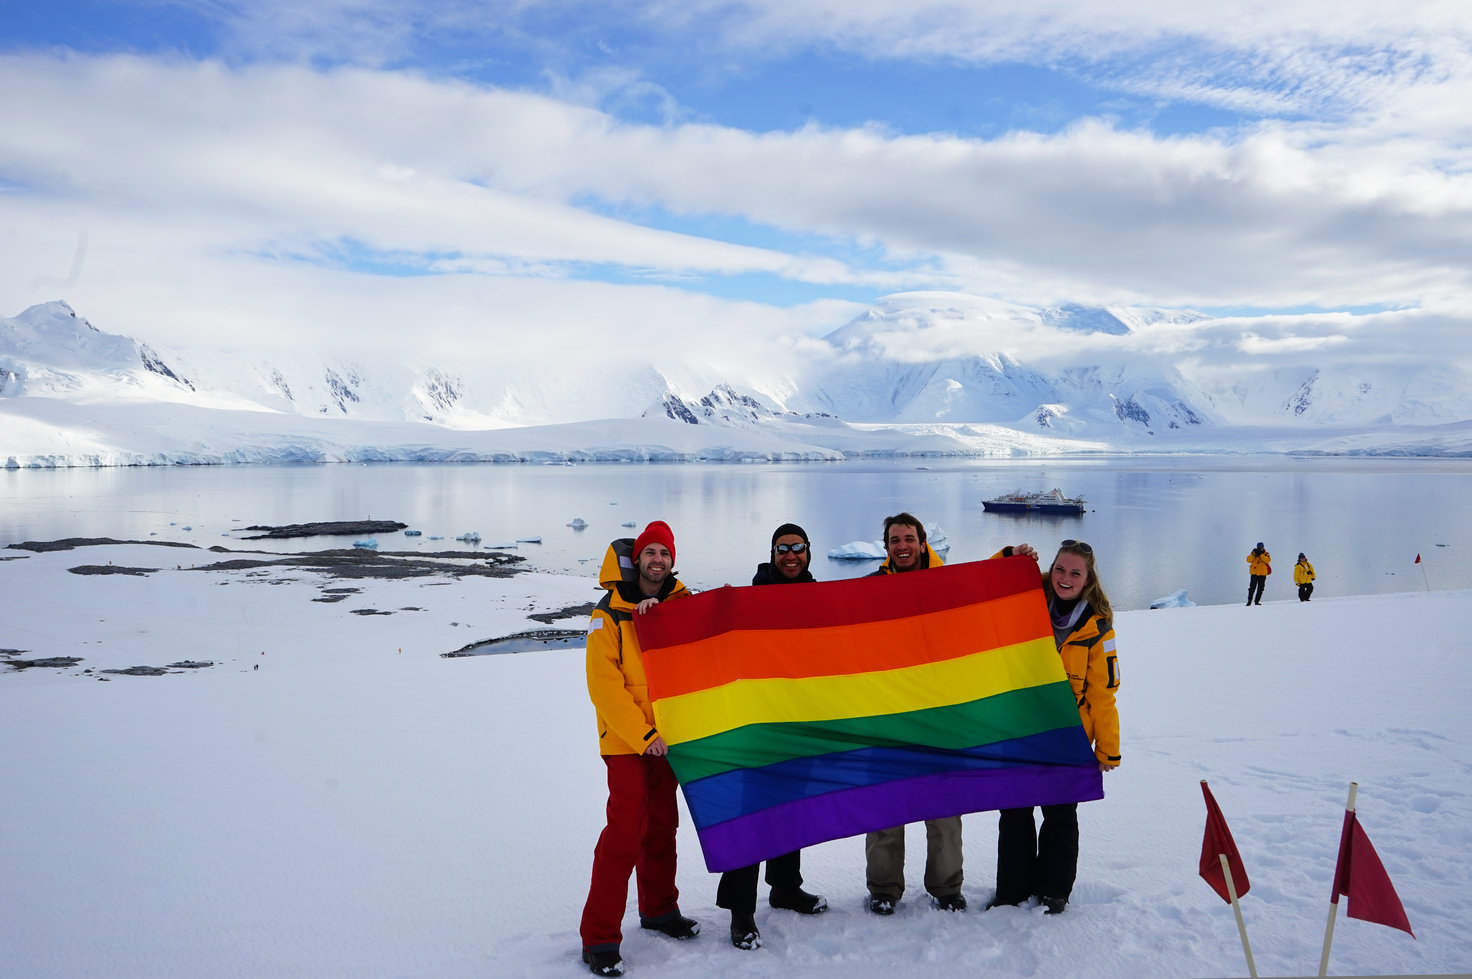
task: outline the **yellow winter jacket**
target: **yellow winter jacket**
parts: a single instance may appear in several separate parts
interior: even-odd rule
[[[1116,651],[1115,634],[1109,621],[1091,612],[1088,618],[1070,633],[1061,645],[1059,652],[1075,696],[1084,728],[1099,761],[1117,765],[1120,761],[1120,729],[1115,692],[1121,683]]]
[[[1315,580],[1315,573],[1312,564],[1306,561],[1296,562],[1294,570],[1295,584],[1305,584]]]
[[[592,613],[586,641],[586,664],[588,691],[596,711],[601,755],[643,754],[648,744],[658,733],[655,727],[641,652],[633,623],[636,606],[643,597],[635,583],[606,579],[600,583],[609,590]],[[671,574],[659,598],[661,602],[689,595],[688,589]]]
[[[1270,565],[1271,557],[1270,553],[1265,550],[1259,554],[1253,553],[1249,553],[1246,560],[1250,567],[1250,575],[1266,575],[1270,573]]]

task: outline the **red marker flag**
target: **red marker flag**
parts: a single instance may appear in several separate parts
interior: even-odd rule
[[[1346,810],[1330,903],[1337,904],[1340,895],[1348,895],[1347,916],[1400,929],[1415,937],[1400,900],[1383,865],[1366,834],[1358,822],[1356,811]]]
[[[1200,876],[1214,889],[1224,902],[1230,903],[1230,898],[1219,855],[1226,854],[1234,887],[1239,898],[1248,892],[1250,885],[1248,876],[1226,822],[1205,780],[1201,784],[1207,810],[1207,817],[1199,865]]]
[[[1419,553],[1418,553],[1415,559],[1414,563],[1416,564],[1420,564],[1421,562],[1421,557]]]

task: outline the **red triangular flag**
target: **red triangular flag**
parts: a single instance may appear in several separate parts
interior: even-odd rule
[[[1239,898],[1248,892],[1250,885],[1246,871],[1225,820],[1205,780],[1201,784],[1207,810],[1207,816],[1199,866],[1200,875],[1224,901],[1231,903],[1220,859],[1221,854],[1226,854],[1234,887]]]
[[[1417,564],[1421,563],[1421,557],[1419,553],[1418,553],[1415,559],[1414,563]]]
[[[1336,905],[1341,894],[1348,896],[1347,916],[1400,929],[1415,937],[1399,898],[1377,854],[1352,810],[1346,810],[1331,900]]]

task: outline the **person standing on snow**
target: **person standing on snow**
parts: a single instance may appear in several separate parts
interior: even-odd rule
[[[761,947],[762,940],[754,919],[757,899],[759,864],[722,873],[718,887],[716,905],[731,912],[731,942],[737,949],[752,950]],[[772,535],[770,561],[759,564],[752,580],[752,585],[771,585],[815,582],[810,572],[811,545],[805,530],[796,524],[786,523],[777,528]],[[826,898],[803,891],[799,850],[766,861],[765,880],[770,887],[769,904],[774,908],[790,910],[807,915],[820,914],[828,909]]]
[[[1120,732],[1115,692],[1120,684],[1110,603],[1098,578],[1093,548],[1084,541],[1064,540],[1043,582],[1056,645],[1075,697],[1086,736],[1092,744],[1101,773],[1111,771],[1120,764]],[[1077,875],[1078,841],[1077,803],[1042,806],[1043,819],[1041,831],[1036,828],[1032,807],[1003,809],[999,817],[997,891],[987,908],[1019,904],[1038,896],[1048,916],[1064,912]]]
[[[1294,578],[1298,588],[1298,595],[1301,602],[1310,601],[1310,597],[1314,589],[1315,572],[1313,567],[1304,554],[1300,551],[1294,570]]]
[[[964,911],[968,904],[961,890],[963,879],[962,821],[959,815],[926,821],[927,853],[924,885],[937,909],[955,912]],[[866,834],[866,883],[870,895],[868,907],[873,914],[892,915],[904,891],[905,825]],[[904,573],[943,566],[942,559],[927,542],[925,529],[920,520],[906,511],[884,520],[884,542],[887,558],[872,575],[877,576]],[[1036,557],[1036,550],[1025,544],[1005,548],[993,557],[1009,557],[1015,554]]]
[[[677,781],[667,759],[667,745],[655,727],[642,656],[632,619],[661,602],[681,598],[690,593],[674,576],[675,546],[672,531],[664,521],[654,521],[634,540],[631,555],[619,555],[616,540],[604,560],[600,582],[608,591],[592,614],[587,639],[586,665],[589,694],[596,710],[601,754],[606,767],[609,792],[606,824],[594,851],[590,888],[581,921],[582,958],[594,975],[620,975],[625,971],[620,950],[629,876],[637,874],[640,926],[677,939],[692,939],[699,933],[699,923],[680,914],[676,882]]]
[[[1247,605],[1260,605],[1267,575],[1271,574],[1271,556],[1265,549],[1263,542],[1258,542],[1252,552],[1247,556],[1246,560],[1249,565],[1250,575]]]

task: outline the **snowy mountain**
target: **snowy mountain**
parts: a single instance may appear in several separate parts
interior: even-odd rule
[[[804,459],[896,454],[1047,455],[1128,451],[1321,452],[1472,455],[1472,377],[1455,365],[1359,362],[1246,363],[1232,360],[1219,322],[1191,311],[1066,306],[1038,309],[947,293],[899,294],[782,361],[784,373],[737,382],[707,364],[610,362],[586,354],[548,363],[508,363],[472,349],[452,362],[433,362],[414,351],[274,355],[206,349],[161,352],[138,340],[102,332],[63,302],[44,303],[0,321],[0,466],[25,466],[415,459],[514,461],[600,459]]]

